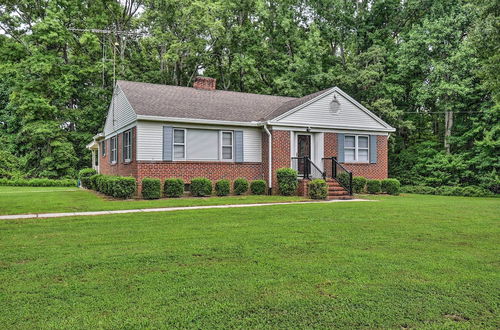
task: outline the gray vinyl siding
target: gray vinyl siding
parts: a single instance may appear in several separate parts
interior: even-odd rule
[[[313,125],[330,125],[340,127],[360,127],[377,130],[378,129],[387,129],[382,125],[373,118],[350,101],[338,93],[335,94],[340,104],[340,109],[337,114],[333,114],[330,110],[330,104],[333,99],[333,93],[330,93],[277,121],[277,122],[282,123],[299,124],[304,126]]]
[[[112,133],[132,123],[137,119],[137,115],[126,98],[122,90],[117,86],[116,86],[114,98],[110,104],[104,128],[105,137]],[[114,126],[113,123],[113,117],[114,119]]]
[[[188,128],[209,129],[224,130],[243,131],[243,156],[244,162],[262,162],[262,132],[260,128],[246,127],[239,127],[208,125],[204,125],[186,124],[166,122],[147,121],[139,120],[137,123],[137,160],[150,161],[157,161],[163,159],[163,126],[171,126],[175,128]]]

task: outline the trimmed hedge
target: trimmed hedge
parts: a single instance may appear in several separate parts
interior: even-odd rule
[[[104,194],[112,197],[125,199],[130,198],[136,193],[137,187],[135,178],[131,177],[124,177],[103,175],[99,175],[93,178],[98,191]]]
[[[367,179],[363,177],[359,176],[355,176],[354,178],[353,176],[353,192],[356,193],[364,193],[366,190]]]
[[[381,192],[381,181],[379,180],[367,180],[367,192],[371,194],[376,194]]]
[[[385,179],[381,181],[381,191],[391,195],[398,195],[399,193],[400,188],[400,184],[399,180],[395,179]]]
[[[328,188],[325,180],[321,179],[314,179],[308,183],[308,189],[309,197],[312,199],[326,199],[326,198],[328,194]]]
[[[99,177],[103,175],[100,174],[95,174],[90,177],[89,176],[90,184],[90,189],[98,191],[98,189],[97,182]]]
[[[252,194],[257,195],[265,195],[266,193],[267,184],[265,180],[255,180],[250,183],[250,190]]]
[[[191,180],[190,191],[192,195],[197,197],[210,196],[212,192],[212,183],[209,179],[205,178],[195,178]]]
[[[347,187],[349,186],[350,176],[347,172],[341,172],[343,173],[339,173],[337,176],[338,181],[343,185]]]
[[[161,196],[161,183],[160,179],[154,178],[144,178],[142,181],[142,195],[144,199],[159,199]]]
[[[240,195],[245,193],[248,191],[249,185],[249,184],[247,180],[243,178],[239,178],[235,180],[233,184],[233,190],[236,195]]]
[[[164,195],[168,197],[179,197],[183,195],[184,193],[184,182],[182,179],[176,178],[169,178],[164,181]]]
[[[78,179],[79,177],[81,184],[84,188],[90,189],[92,188],[91,186],[90,177],[97,174],[97,172],[95,169],[91,168],[85,168],[79,171]]]
[[[401,186],[400,192],[404,193],[425,194],[435,195],[454,196],[477,197],[495,197],[499,196],[486,189],[476,186],[468,186],[464,187],[456,186],[442,186],[437,188],[426,186]]]
[[[217,181],[215,184],[215,191],[217,196],[225,196],[229,195],[230,191],[230,181],[225,179],[224,179]]]
[[[30,179],[8,179],[2,178],[0,181],[0,186],[20,186],[43,187],[77,187],[77,180],[71,179],[63,179],[59,180],[51,179],[40,178]]]
[[[298,181],[297,179],[298,173],[296,170],[289,168],[281,168],[276,171],[277,177],[278,188],[281,195],[290,196],[295,194],[298,186]]]

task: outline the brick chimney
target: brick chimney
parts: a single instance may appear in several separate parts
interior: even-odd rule
[[[214,90],[216,89],[216,79],[214,78],[198,76],[195,79],[193,86],[193,87],[197,89]]]

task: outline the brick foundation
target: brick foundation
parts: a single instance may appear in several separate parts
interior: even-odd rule
[[[113,164],[110,163],[110,139],[105,139],[106,147],[106,154],[103,158],[102,153],[103,152],[99,152],[99,169],[101,174],[109,175],[124,176],[130,176],[137,177],[136,145],[136,130],[135,126],[132,130],[132,158],[131,162],[125,163],[123,160],[123,133],[118,134],[117,143],[117,151],[118,155],[117,159],[117,163]]]

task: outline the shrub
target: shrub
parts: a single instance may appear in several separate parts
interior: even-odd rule
[[[229,195],[230,191],[230,184],[229,180],[223,179],[218,181],[217,181],[215,185],[215,191],[217,196],[225,196]]]
[[[354,178],[353,176],[353,192],[356,193],[361,193],[365,192],[367,181],[367,179],[363,177],[359,176],[355,176]]]
[[[308,183],[309,197],[312,199],[326,199],[328,192],[326,181],[322,179],[315,179],[311,181]]]
[[[98,178],[103,175],[99,174],[94,174],[89,178],[90,182],[90,186],[89,188],[97,191],[98,189]]]
[[[122,199],[131,198],[135,194],[137,187],[135,178],[131,177],[111,177],[111,188],[112,196],[116,198],[124,198]]]
[[[176,178],[169,178],[165,180],[164,185],[164,192],[165,196],[170,197],[179,197],[183,195],[184,191],[184,182],[182,179]]]
[[[381,181],[379,180],[367,180],[367,189],[368,193],[373,194],[375,194],[380,193],[381,189]]]
[[[289,196],[295,194],[297,189],[298,184],[297,177],[298,174],[296,170],[289,168],[281,168],[277,170],[277,180],[279,192],[282,195]]]
[[[152,178],[144,178],[142,181],[142,195],[144,199],[159,199],[161,196],[161,183],[160,179]]]
[[[381,183],[381,190],[386,193],[392,195],[398,195],[399,193],[400,188],[400,184],[399,180],[395,179],[383,179]]]
[[[233,186],[234,193],[237,195],[240,195],[245,193],[248,191],[249,185],[247,180],[243,178],[239,178],[234,181]]]
[[[350,182],[350,177],[349,173],[345,172],[344,172],[337,174],[337,179],[340,183],[346,187],[348,187]]]
[[[212,184],[210,180],[206,178],[195,178],[191,180],[190,190],[192,195],[198,197],[207,196],[211,195],[212,191]]]
[[[0,178],[0,186],[20,186],[43,187],[64,187],[77,186],[77,181],[73,179],[64,179],[60,180],[52,179],[12,179]]]
[[[265,180],[255,180],[251,182],[250,187],[251,193],[255,195],[265,195],[266,193],[267,184]]]
[[[85,188],[89,189],[93,188],[91,186],[90,177],[98,173],[97,172],[95,169],[91,168],[85,168],[81,170],[80,171],[78,177],[80,179],[81,185]]]

